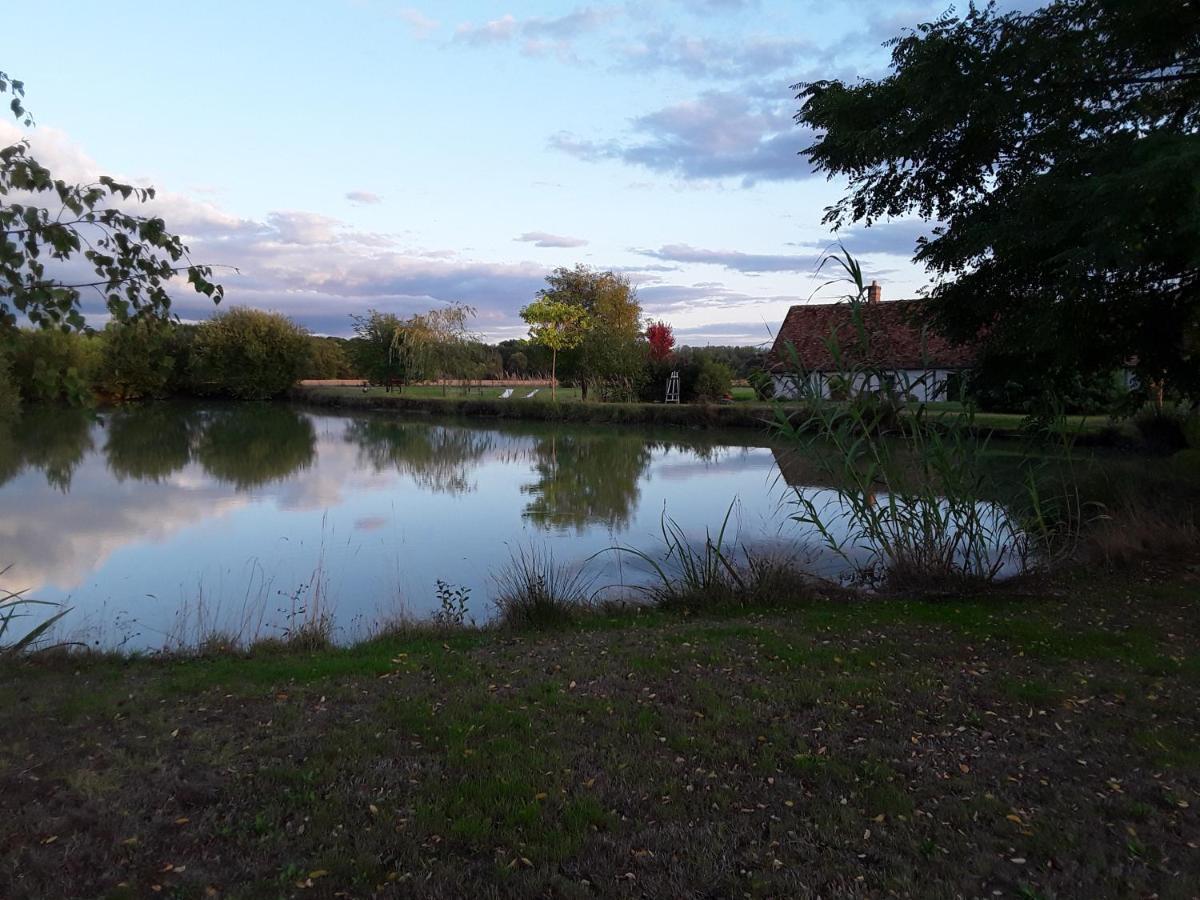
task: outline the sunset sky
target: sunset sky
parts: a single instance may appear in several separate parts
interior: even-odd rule
[[[27,131],[9,120],[0,125],[0,143],[28,134],[36,156],[63,177],[82,180],[105,172],[159,188],[153,209],[191,244],[193,260],[238,267],[218,272],[229,303],[280,310],[320,333],[348,334],[351,314],[374,307],[404,314],[458,299],[479,308],[475,329],[493,340],[525,334],[517,314],[552,268],[577,262],[630,274],[648,315],[672,322],[683,344],[766,342],[790,303],[807,300],[820,282],[816,260],[835,238],[820,221],[845,185],[816,176],[800,155],[811,136],[795,124],[794,83],[805,79],[875,77],[887,70],[886,38],[944,11],[945,2],[690,0],[638,0],[614,4],[350,1],[206,3],[60,2],[38,6],[36,27],[4,41],[0,69],[24,80],[37,127]],[[923,223],[902,221],[839,235],[891,298],[913,295],[927,280],[909,260]],[[185,319],[210,314],[203,301],[181,293],[176,309]]]

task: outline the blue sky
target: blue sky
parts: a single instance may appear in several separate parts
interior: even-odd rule
[[[353,314],[371,307],[407,313],[457,299],[479,308],[475,329],[493,339],[523,335],[517,312],[553,267],[579,262],[629,273],[648,315],[672,322],[683,343],[755,343],[767,340],[791,303],[807,299],[821,280],[814,274],[819,251],[833,240],[820,217],[844,186],[813,175],[799,152],[809,137],[791,121],[797,105],[789,86],[802,79],[878,77],[888,65],[884,39],[945,10],[945,3],[856,1],[642,0],[610,4],[441,2],[358,0],[315,2],[59,2],[39,6],[37,26],[0,49],[0,68],[24,80],[37,125],[29,134],[37,157],[67,177],[84,178],[103,172],[152,184],[161,191],[153,209],[189,240],[195,261],[234,264],[241,271],[221,273],[229,304],[279,309],[321,333],[346,334]],[[921,223],[898,222],[842,236],[891,297],[912,296],[927,280],[909,260]],[[208,314],[202,302],[181,293],[177,310],[188,319]],[[0,142],[8,143],[24,130],[0,124]]]

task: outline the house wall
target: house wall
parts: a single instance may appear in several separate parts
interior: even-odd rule
[[[868,374],[859,373],[853,376],[853,384],[848,386],[851,393],[873,393],[889,388],[902,396],[921,402],[928,402],[947,399],[947,387],[949,378],[959,370],[943,369],[915,370],[909,369],[897,369]],[[831,399],[833,388],[846,380],[846,376],[833,372],[811,372],[808,376],[784,375],[773,376],[776,397],[787,399],[817,395],[824,399]]]

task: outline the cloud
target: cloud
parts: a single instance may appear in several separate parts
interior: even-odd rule
[[[454,40],[474,45],[487,45],[507,42],[515,35],[517,27],[517,21],[511,14],[507,14],[500,19],[492,20],[477,26],[469,22],[461,24],[455,29]]]
[[[537,232],[527,232],[514,239],[519,242],[533,243],[536,247],[547,248],[573,248],[585,246],[589,243],[587,240],[573,237],[557,235],[539,231]]]
[[[667,107],[632,120],[633,137],[625,140],[590,141],[562,131],[550,139],[550,146],[585,161],[615,160],[687,179],[707,180],[737,177],[745,188],[762,181],[800,180],[815,175],[807,161],[798,154],[813,142],[812,132],[795,126],[790,115],[778,105],[759,101],[741,94],[723,91],[709,91],[692,100]]]
[[[525,34],[534,37],[549,37],[559,39],[573,38],[596,29],[614,18],[617,14],[616,9],[606,8],[582,7],[562,16],[549,18],[532,17],[523,24],[522,29]]]
[[[437,21],[429,18],[415,8],[408,7],[398,10],[397,14],[408,26],[413,36],[418,39],[424,39],[430,36],[441,24]]]
[[[332,243],[336,236],[337,220],[317,214],[305,212],[289,211],[269,213],[268,223],[271,227],[274,239],[282,243],[307,245]]]
[[[854,256],[880,254],[910,257],[915,253],[918,237],[932,236],[939,223],[913,219],[901,219],[876,223],[870,226],[858,225],[845,228],[824,240],[798,242],[793,245],[823,251],[836,247],[839,243]]]
[[[762,78],[784,69],[794,74],[803,55],[815,51],[814,45],[804,40],[777,38],[757,38],[735,41],[693,36],[681,36],[667,29],[646,34],[644,39],[621,47],[619,51],[626,67],[641,71],[672,70],[693,77],[725,79]]]
[[[527,56],[555,56],[564,61],[576,61],[572,42],[580,36],[598,28],[619,14],[615,8],[602,8],[586,6],[560,16],[548,17],[535,16],[521,21],[510,14],[478,25],[467,21],[456,28],[453,40],[477,46],[507,44],[518,38],[524,39],[520,50]]]
[[[462,301],[477,307],[482,329],[492,333],[520,323],[517,312],[542,285],[549,268],[532,262],[511,263],[466,258],[452,249],[402,245],[395,235],[350,229],[334,218],[302,210],[275,210],[260,218],[240,218],[210,203],[158,186],[157,198],[143,205],[130,202],[121,204],[128,212],[161,217],[189,245],[191,261],[217,266],[214,276],[227,289],[223,306],[249,306],[280,311],[320,334],[348,334],[352,315],[375,308],[407,315],[444,302]],[[57,176],[78,183],[89,182],[105,171],[62,132],[45,126],[26,135],[7,123],[0,123],[0,146],[28,136],[34,156]],[[181,277],[172,283],[173,310],[184,319],[197,320],[211,316],[216,308],[209,300],[190,291]],[[97,324],[108,315],[101,298],[85,292],[81,309]],[[142,183],[117,171],[113,176]]]
[[[345,198],[355,205],[372,205],[382,202],[382,198],[380,195],[366,191],[356,190],[345,193]]]
[[[658,250],[637,250],[642,255],[669,262],[716,265],[728,269],[744,273],[789,272],[813,272],[816,265],[816,259],[811,256],[756,254],[732,250],[713,250],[696,248],[685,244],[664,245]]]

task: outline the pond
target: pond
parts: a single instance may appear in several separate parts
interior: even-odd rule
[[[319,414],[281,404],[207,405],[163,404],[98,412],[34,409],[0,432],[0,567],[10,566],[0,585],[73,608],[63,623],[64,636],[102,646],[147,649],[186,644],[205,630],[220,629],[250,637],[278,635],[316,608],[334,617],[337,639],[352,640],[397,617],[425,618],[438,608],[437,583],[468,591],[470,614],[480,623],[491,615],[496,573],[522,548],[538,548],[562,564],[585,566],[597,589],[636,584],[648,577],[629,554],[602,552],[618,544],[660,554],[662,516],[669,515],[702,541],[706,528],[718,530],[729,509],[737,543],[796,552],[804,542],[789,517],[792,486],[805,478],[804,467],[757,432],[644,431],[624,427],[407,419],[385,414]]]

